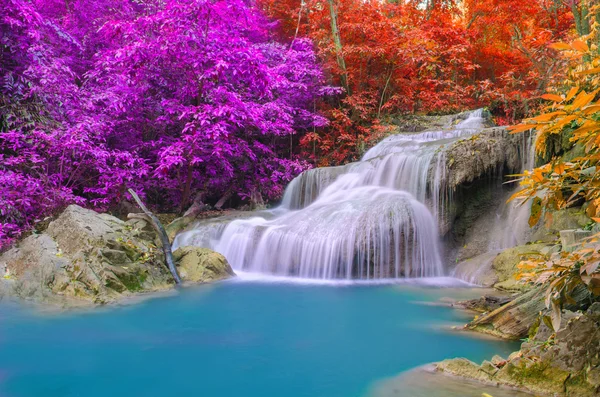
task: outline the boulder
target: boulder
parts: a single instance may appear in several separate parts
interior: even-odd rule
[[[195,282],[208,282],[220,280],[235,276],[235,274],[224,256],[209,249],[192,246],[184,246],[177,249],[174,253],[174,259],[177,263],[177,267],[181,277],[184,281]]]

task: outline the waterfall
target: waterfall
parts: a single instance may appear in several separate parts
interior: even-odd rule
[[[438,247],[438,219],[443,213],[446,197],[444,186],[446,167],[443,151],[447,144],[479,131],[484,124],[483,110],[478,110],[468,114],[465,119],[454,125],[438,131],[392,135],[368,151],[360,161],[343,166],[312,169],[304,172],[292,181],[287,188],[280,206],[272,210],[254,212],[250,218],[209,222],[177,236],[173,246],[195,245],[211,248],[225,255],[234,269],[278,275],[320,279],[374,279],[408,277],[431,277],[444,275]]]
[[[499,209],[496,215],[495,225],[490,240],[490,251],[497,250],[501,250],[524,244],[528,241],[531,230],[528,223],[530,212],[530,207],[529,203],[523,203],[517,200],[504,203]],[[530,170],[534,168],[535,158],[535,134],[523,134],[522,151],[523,149],[521,171]],[[521,188],[517,186],[509,192],[505,199],[509,198]]]

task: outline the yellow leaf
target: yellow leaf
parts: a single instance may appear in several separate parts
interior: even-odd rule
[[[565,167],[564,163],[559,163],[554,167],[554,171],[555,173],[560,175],[560,174],[564,173],[565,169]]]
[[[579,40],[575,40],[571,45],[572,48],[580,52],[586,53],[589,52],[589,46],[584,42]]]
[[[563,100],[564,99],[560,96],[553,94],[545,94],[541,96],[542,99],[551,100],[555,102],[562,102]]]

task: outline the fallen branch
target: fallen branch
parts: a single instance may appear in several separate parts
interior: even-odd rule
[[[176,283],[177,284],[181,284],[181,280],[177,272],[174,261],[171,248],[171,244],[163,226],[157,217],[150,212],[140,199],[138,195],[132,189],[128,189],[128,191],[145,214],[129,214],[127,218],[143,219],[149,222],[153,227],[160,239],[165,257],[166,262],[171,273]]]

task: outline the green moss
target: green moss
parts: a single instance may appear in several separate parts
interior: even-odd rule
[[[129,291],[134,292],[143,290],[143,284],[147,278],[146,272],[140,269],[134,269],[133,271],[123,272],[116,275],[117,277]]]

